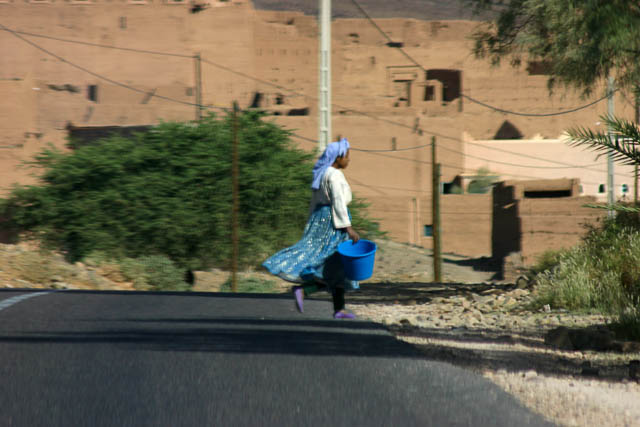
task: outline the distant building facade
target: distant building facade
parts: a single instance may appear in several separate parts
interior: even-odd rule
[[[17,34],[0,30],[0,191],[5,194],[13,183],[32,183],[35,179],[19,166],[50,143],[63,148],[70,128],[147,126],[170,120],[186,121],[195,119],[198,91],[195,55],[201,55],[201,104],[219,113],[236,99],[242,108],[259,108],[269,112],[275,122],[295,131],[301,148],[314,151],[318,119],[317,96],[318,30],[315,18],[301,13],[256,10],[250,0],[201,0],[194,2],[173,0],[0,0],[2,23]],[[554,113],[594,101],[564,92],[549,97],[543,67],[533,61],[516,68],[494,68],[486,61],[473,59],[469,37],[477,23],[466,21],[421,21],[413,19],[395,18],[375,20],[394,42],[390,43],[365,19],[334,19],[332,28],[333,132],[349,138],[353,147],[360,150],[391,150],[387,152],[354,151],[348,177],[356,195],[370,200],[372,214],[393,239],[430,248],[432,240],[425,231],[431,222],[431,148],[402,150],[431,143],[432,134],[436,136],[438,162],[442,164],[443,183],[484,166],[504,178],[523,179],[550,177],[580,178],[587,195],[592,193],[591,183],[605,182],[600,175],[579,175],[592,168],[537,169],[530,166],[557,165],[507,153],[514,150],[559,161],[557,137],[573,125],[591,127],[606,110],[606,101],[564,116],[514,116],[471,101],[469,97],[501,109],[529,113]],[[471,255],[490,255],[492,245],[454,233],[444,237],[443,249]],[[577,165],[589,163],[579,149],[568,149],[561,161]],[[632,108],[617,96],[615,110],[621,117],[633,117]],[[524,141],[506,142],[504,138],[541,139],[535,146]],[[415,66],[397,48],[403,47],[422,67]],[[442,213],[456,219],[465,212]],[[486,151],[483,147],[491,145],[505,150]],[[99,46],[117,46],[130,50],[112,49]],[[521,165],[512,170],[505,163]]]

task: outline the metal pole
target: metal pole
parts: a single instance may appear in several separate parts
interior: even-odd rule
[[[432,223],[433,245],[433,258],[434,282],[442,282],[441,239],[440,212],[440,164],[436,164],[436,139],[434,135],[432,138]]]
[[[232,153],[232,240],[232,263],[231,261],[232,279],[231,284],[232,292],[237,292],[237,277],[239,250],[238,225],[239,221],[238,217],[239,213],[239,188],[238,177],[239,173],[238,156],[238,104],[235,100],[233,103],[233,130]]]
[[[320,7],[319,20],[320,34],[319,71],[319,134],[318,151],[322,153],[330,141],[331,135],[331,0],[320,0]]]
[[[615,213],[611,207],[615,203],[614,170],[614,162],[613,151],[609,150],[607,158],[607,202],[609,206],[608,213],[608,217],[613,217]],[[614,100],[613,96],[614,92],[614,78],[610,76],[608,79],[608,113],[609,117],[613,117],[614,113]],[[608,130],[610,139],[613,144],[615,136],[612,129],[610,126]]]
[[[201,68],[201,57],[199,52],[194,55],[195,65],[195,97],[196,111],[195,118],[196,116],[196,121],[200,121],[202,117],[202,91]]]
[[[634,93],[635,91],[635,119],[636,125],[640,125],[640,88],[636,87]],[[634,168],[634,207],[637,207],[638,203],[638,162],[636,161]],[[639,147],[637,145],[633,148],[637,151],[635,152],[639,151]]]

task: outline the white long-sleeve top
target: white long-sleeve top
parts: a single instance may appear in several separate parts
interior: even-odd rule
[[[321,181],[320,188],[314,191],[313,189],[310,207],[310,213],[312,213],[318,205],[331,205],[333,224],[336,229],[339,229],[351,226],[347,206],[352,200],[352,192],[343,172],[333,167],[329,167],[325,173]]]

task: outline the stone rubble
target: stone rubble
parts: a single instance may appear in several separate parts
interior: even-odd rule
[[[361,318],[384,324],[398,338],[413,344],[423,351],[427,358],[448,362],[481,374],[514,396],[530,409],[563,426],[640,426],[640,343],[622,343],[615,340],[606,328],[607,319],[601,315],[579,315],[560,310],[533,311],[528,308],[532,298],[532,290],[515,287],[509,288],[495,288],[476,292],[470,291],[424,301],[409,300],[401,301],[360,303],[355,295],[348,307]]]

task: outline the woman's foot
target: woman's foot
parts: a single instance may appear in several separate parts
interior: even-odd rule
[[[346,312],[343,310],[342,310],[334,313],[334,318],[337,319],[355,319],[356,316],[354,314]]]
[[[292,289],[296,305],[297,310],[301,313],[303,313],[303,306],[304,292],[302,287],[300,286],[294,286]]]

